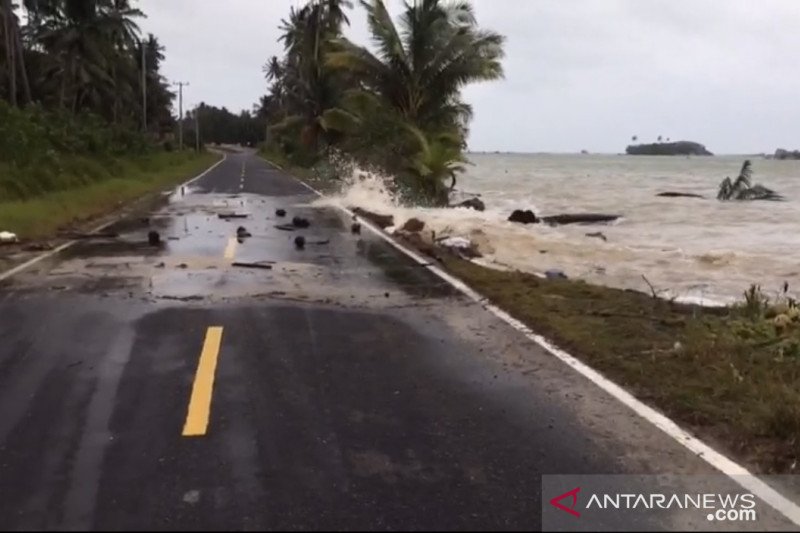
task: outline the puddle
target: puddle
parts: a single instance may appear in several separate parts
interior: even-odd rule
[[[193,189],[161,203],[161,207],[150,216],[137,215],[114,224],[107,230],[119,233],[119,238],[81,241],[59,254],[58,260],[14,278],[16,288],[58,286],[73,291],[182,302],[206,302],[248,298],[272,298],[371,308],[384,308],[423,304],[422,299],[457,297],[457,291],[374,235],[351,235],[349,216],[332,208],[309,206],[307,196],[268,197],[245,194],[199,195]],[[279,231],[274,225],[290,222],[294,215],[309,219],[312,227],[289,232]],[[246,263],[272,262],[272,270],[250,269],[231,266],[234,261]],[[252,212],[247,219],[223,220],[216,215],[234,210]],[[147,245],[147,233],[153,230],[160,232],[162,243],[158,248]],[[252,236],[237,243],[235,237],[238,226],[243,226]],[[308,243],[304,250],[298,250],[293,243],[296,235],[303,235]],[[287,217],[276,217],[277,208],[287,210]]]

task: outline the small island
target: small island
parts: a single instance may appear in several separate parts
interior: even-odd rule
[[[783,149],[777,149],[773,157],[773,158],[777,160],[800,160],[800,150],[791,151]]]
[[[627,155],[677,155],[714,156],[711,152],[707,150],[705,146],[696,142],[684,141],[662,143],[664,142],[648,144],[631,145],[626,148]]]

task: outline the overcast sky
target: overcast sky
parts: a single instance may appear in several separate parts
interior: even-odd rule
[[[777,147],[800,148],[800,0],[474,0],[480,25],[506,35],[505,80],[468,87],[464,96],[476,109],[469,148],[480,151],[559,152],[621,152],[635,134],[642,140],[654,140],[657,136],[700,141],[715,153],[742,153],[771,152]],[[173,81],[190,81],[184,96],[188,107],[200,101],[234,110],[249,109],[267,89],[260,69],[268,57],[281,53],[277,26],[296,0],[140,0],[139,5],[149,17],[140,24],[144,31],[155,33],[166,47],[165,75]],[[349,14],[353,25],[348,34],[354,41],[368,42],[364,11],[358,7]],[[402,5],[401,0],[386,0],[396,14]]]

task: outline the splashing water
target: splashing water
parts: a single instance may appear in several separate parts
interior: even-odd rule
[[[752,283],[775,289],[788,280],[790,287],[800,286],[800,235],[796,220],[800,220],[800,162],[756,161],[754,167],[761,180],[785,194],[790,201],[778,204],[754,202],[717,203],[714,192],[721,174],[735,172],[741,162],[739,157],[696,158],[532,155],[498,156],[472,156],[476,164],[458,181],[465,190],[480,195],[487,208],[485,213],[466,208],[414,208],[403,206],[391,192],[390,179],[357,170],[341,193],[317,203],[347,207],[360,207],[376,213],[393,215],[397,228],[413,217],[420,220],[439,237],[466,237],[474,242],[484,257],[476,262],[498,269],[516,269],[540,275],[551,269],[561,269],[573,278],[579,278],[594,283],[649,292],[643,274],[664,297],[710,305],[728,303],[741,298],[742,291]],[[541,215],[583,212],[601,212],[624,215],[617,223],[600,226],[570,226],[522,225],[506,221],[513,209],[530,209]],[[658,198],[654,195],[667,189],[704,194],[707,200]],[[600,231],[608,241],[586,235]]]

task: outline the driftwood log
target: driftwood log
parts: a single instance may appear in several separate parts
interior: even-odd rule
[[[696,198],[703,199],[706,198],[702,195],[693,193],[673,192],[663,192],[657,194],[656,197],[677,198]]]

